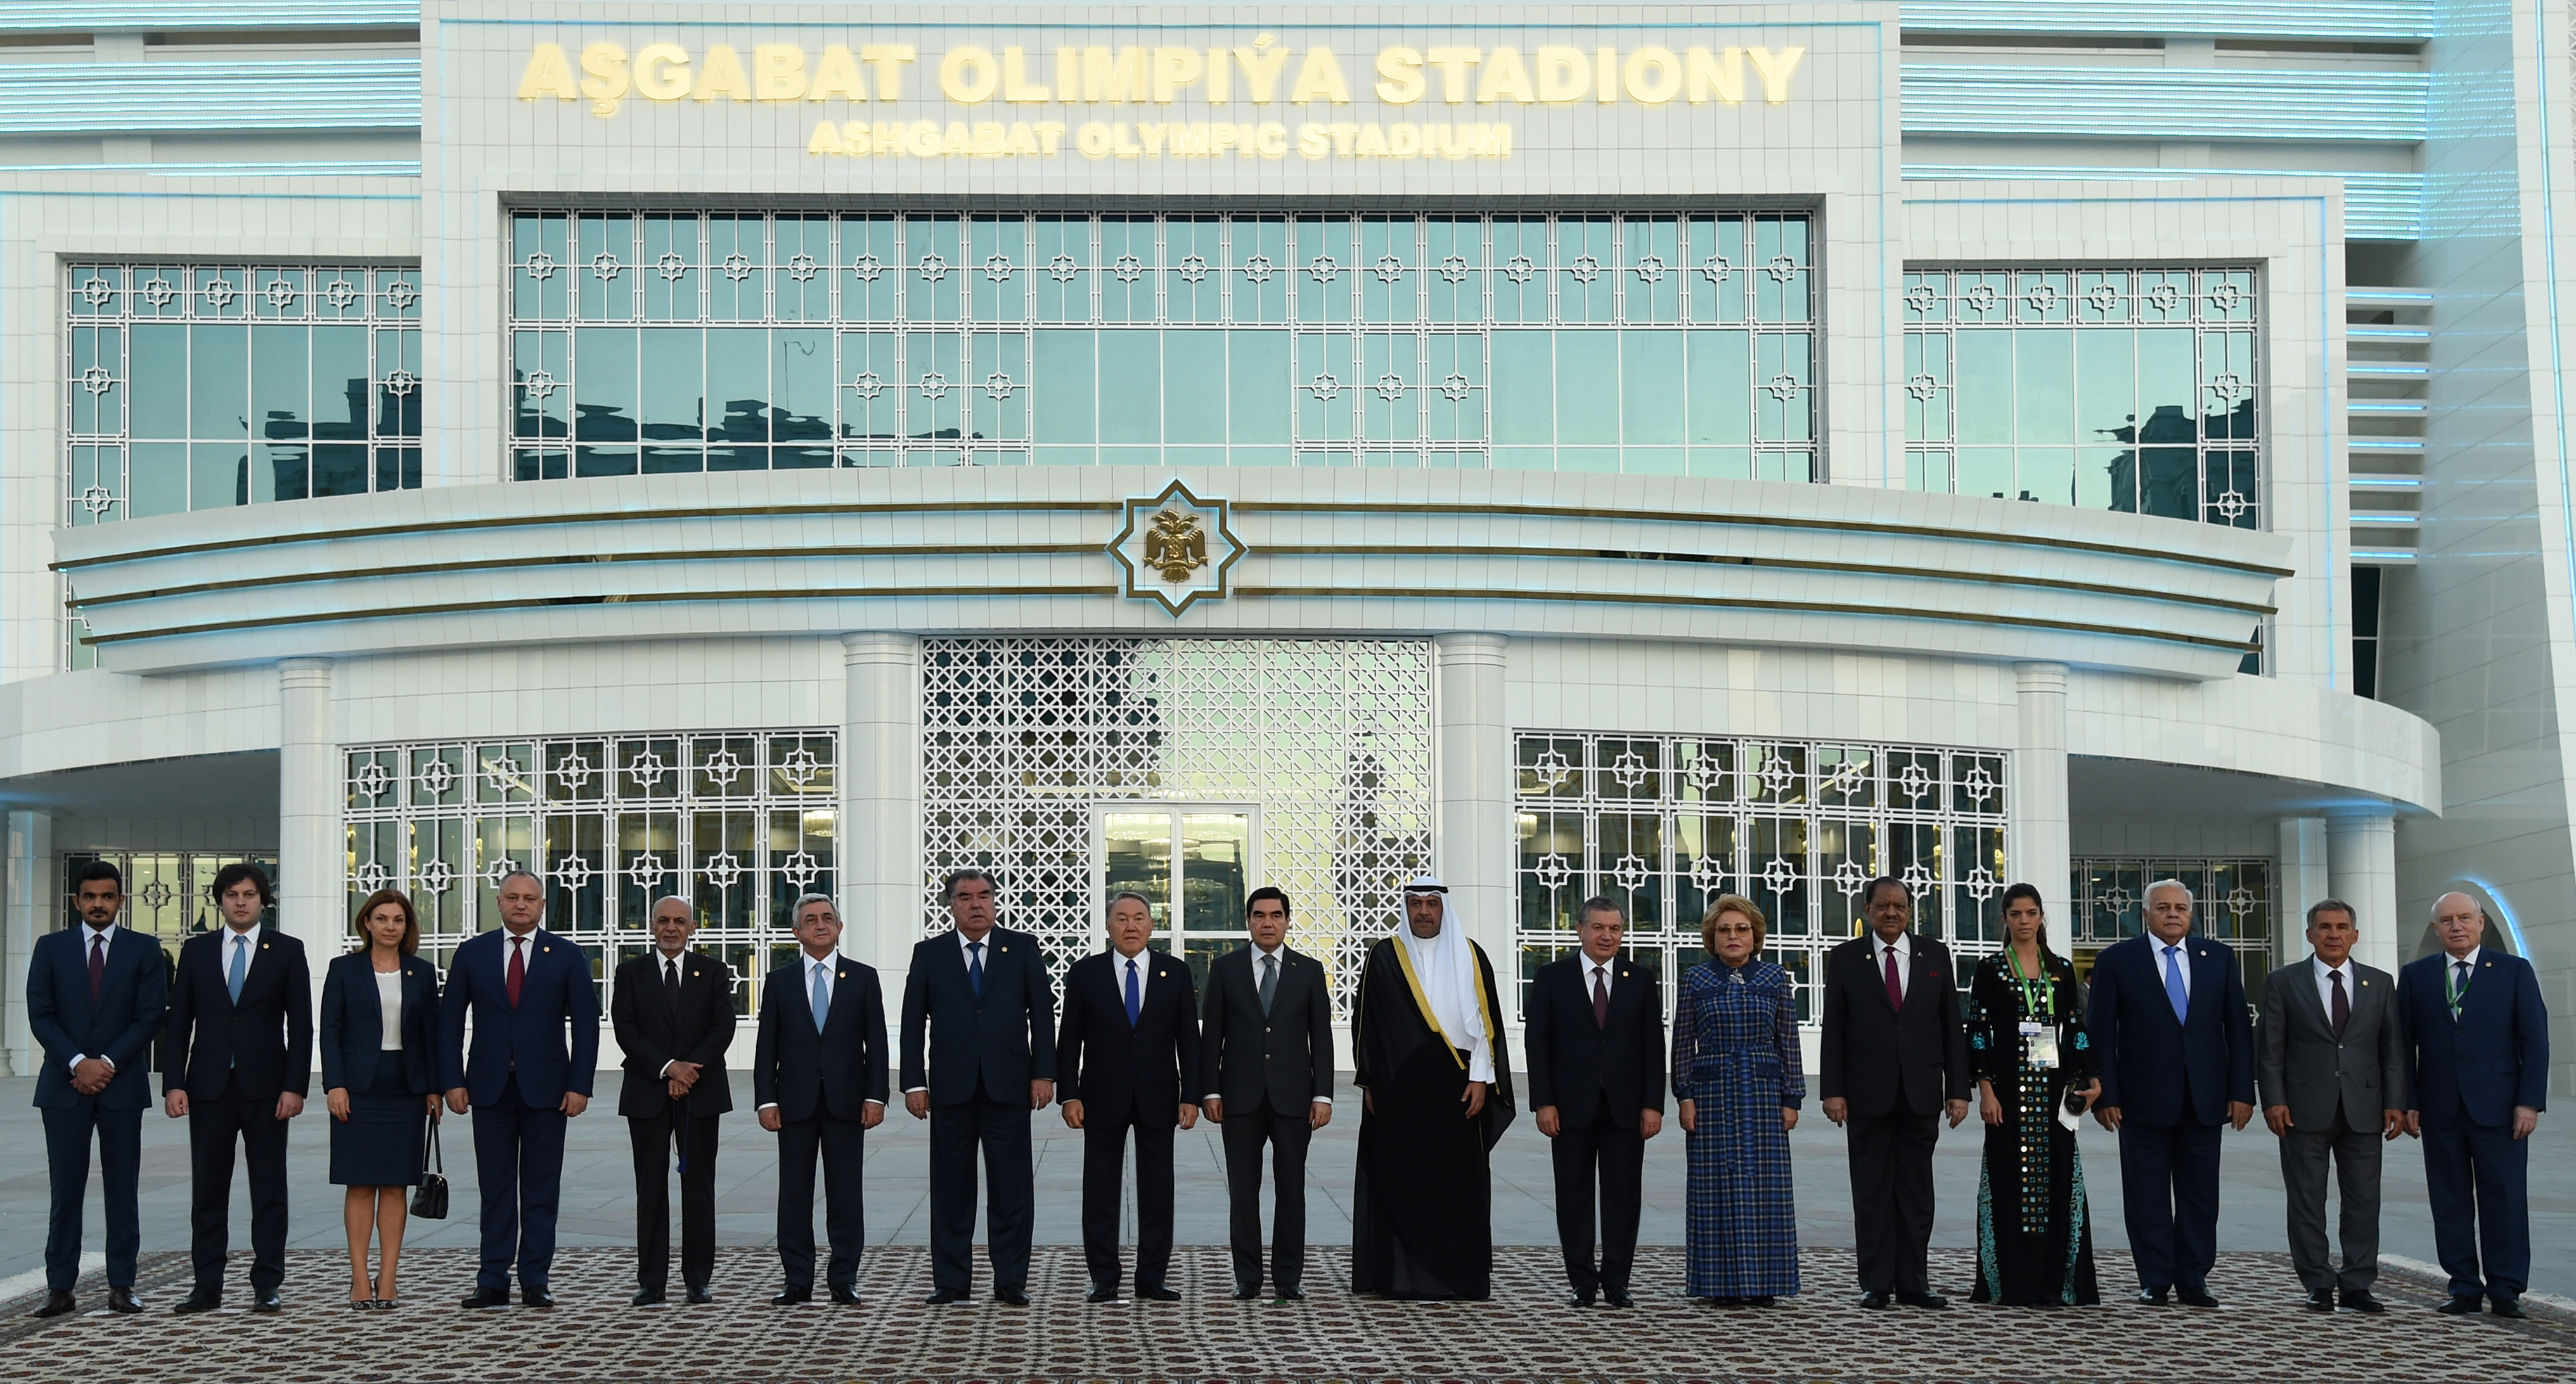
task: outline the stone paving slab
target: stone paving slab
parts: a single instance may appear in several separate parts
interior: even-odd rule
[[[863,1306],[768,1307],[778,1279],[775,1255],[745,1248],[719,1252],[713,1306],[633,1309],[631,1252],[563,1250],[555,1272],[556,1309],[465,1312],[454,1303],[472,1284],[472,1253],[445,1248],[405,1255],[404,1306],[387,1314],[341,1308],[346,1259],[314,1250],[291,1255],[289,1310],[272,1318],[230,1311],[176,1322],[166,1312],[187,1285],[184,1255],[153,1254],[141,1274],[147,1312],[126,1317],[95,1311],[41,1323],[23,1316],[36,1298],[14,1300],[0,1324],[0,1376],[30,1384],[291,1384],[295,1381],[558,1384],[655,1384],[680,1380],[756,1384],[859,1379],[1112,1381],[1615,1380],[1916,1384],[1976,1380],[2144,1384],[2148,1381],[2562,1381],[2576,1374],[2576,1318],[2550,1310],[2528,1323],[2440,1317],[2438,1284],[2404,1275],[2383,1276],[2384,1318],[2305,1313],[2280,1255],[2224,1253],[2211,1287],[2228,1305],[2214,1314],[2117,1302],[2096,1310],[2048,1312],[1955,1305],[1949,1312],[1861,1311],[1853,1301],[1849,1252],[1810,1249],[1801,1258],[1809,1293],[1772,1310],[1704,1308],[1680,1296],[1680,1253],[1664,1247],[1640,1251],[1637,1310],[1567,1308],[1555,1251],[1536,1247],[1499,1250],[1493,1301],[1410,1305],[1350,1297],[1345,1249],[1314,1250],[1305,1304],[1232,1302],[1223,1248],[1182,1248],[1173,1266],[1181,1303],[1086,1305],[1079,1250],[1042,1246],[1032,1266],[1029,1309],[989,1301],[929,1309],[927,1251],[900,1246],[870,1249],[862,1269]],[[1935,1285],[1963,1295],[1972,1263],[1962,1250],[1935,1251]],[[2128,1281],[2126,1255],[2107,1253],[2099,1266],[2106,1285]],[[95,1308],[104,1287],[93,1275],[82,1287]]]

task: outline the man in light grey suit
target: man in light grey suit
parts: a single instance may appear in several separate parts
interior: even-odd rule
[[[2376,1276],[2383,1143],[2400,1133],[2405,1105],[2405,1053],[2391,974],[2351,961],[2358,923],[2350,904],[2328,897],[2308,908],[2306,933],[2313,957],[2270,973],[2261,998],[2256,1068],[2267,1124],[2279,1139],[2287,1202],[2287,1239],[2312,1312],[2343,1310],[2368,1313],[2385,1311],[2371,1291]],[[2338,1274],[2331,1261],[2326,1234],[2327,1171],[2331,1157],[2340,1189],[2343,1266]]]

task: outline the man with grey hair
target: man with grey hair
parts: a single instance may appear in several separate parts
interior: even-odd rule
[[[636,1177],[637,1275],[636,1307],[665,1302],[670,1251],[668,1182],[675,1148],[681,1179],[681,1268],[688,1303],[710,1303],[715,1231],[715,1173],[719,1116],[733,1107],[724,1058],[736,1028],[734,976],[725,962],[689,948],[698,923],[689,900],[668,895],[654,902],[648,920],[655,947],[620,964],[613,978],[610,1018],[624,1060],[618,1112],[628,1123]]]
[[[836,953],[842,925],[830,897],[808,893],[792,905],[799,954],[770,973],[762,991],[752,1078],[761,1128],[779,1136],[777,1238],[784,1283],[771,1305],[788,1306],[811,1302],[816,1253],[813,1232],[814,1175],[818,1153],[822,1164],[830,1256],[825,1275],[832,1302],[860,1306],[857,1278],[865,1238],[861,1175],[865,1132],[881,1122],[888,1097],[888,1066],[880,984],[875,968]]]
[[[2214,1264],[2223,1126],[2241,1129],[2251,1118],[2255,1084],[2251,1032],[2241,968],[2229,947],[2192,934],[2193,896],[2180,880],[2164,879],[2147,887],[2143,933],[2102,949],[2092,969],[2089,1026],[2102,1076],[2094,1111],[2103,1126],[2119,1133],[2125,1214],[2143,1304],[2217,1308],[2205,1278]]]
[[[2441,950],[2405,965],[2399,975],[2399,1004],[2411,1066],[2405,1127],[2423,1141],[2427,1193],[2440,1261],[2449,1278],[2449,1298],[2438,1310],[2449,1315],[2474,1315],[2484,1300],[2498,1317],[2522,1318],[2529,1271],[2528,1144],[2545,1103],[2550,1065],[2546,1007],[2531,963],[2491,944],[2488,920],[2477,899],[2451,891],[2435,901],[2432,924]]]
[[[2358,922],[2351,904],[2326,897],[2305,912],[2312,957],[2271,972],[2262,994],[2257,1066],[2266,1124],[2278,1138],[2287,1202],[2287,1238],[2309,1311],[2385,1312],[2374,1295],[2381,1200],[2382,1145],[2402,1129],[2406,1079],[2393,976],[2352,960]],[[2326,1230],[2327,1174],[2330,1159],[2340,1185],[2342,1268],[2338,1273],[2329,1256]]]

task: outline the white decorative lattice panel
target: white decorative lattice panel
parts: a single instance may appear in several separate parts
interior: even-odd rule
[[[1995,901],[2006,883],[2006,755],[2000,751],[1692,736],[1641,736],[1523,731],[1516,737],[1520,984],[1548,962],[1576,947],[1576,913],[1585,898],[1606,894],[1627,909],[1631,954],[1659,968],[1670,1004],[1673,977],[1703,959],[1699,923],[1709,902],[1727,893],[1749,896],[1769,917],[1765,954],[1792,974],[1803,1022],[1819,1018],[1822,955],[1863,928],[1860,890],[1875,875],[1903,878],[1915,894],[1917,931],[1949,942],[1965,977],[1974,960],[2000,944]]]
[[[838,737],[823,728],[444,742],[352,747],[345,752],[349,909],[379,887],[405,890],[418,910],[423,952],[443,967],[455,944],[495,924],[498,881],[512,869],[533,870],[547,883],[546,927],[593,948],[604,994],[618,962],[651,947],[648,922],[654,901],[674,894],[690,901],[701,927],[695,945],[734,967],[738,1013],[753,1013],[753,983],[792,947],[792,901],[803,892],[834,893],[837,881]]]
[[[1093,947],[1100,901],[1093,897],[1093,810],[1099,803],[1228,801],[1259,804],[1264,844],[1252,880],[1285,888],[1294,902],[1292,945],[1328,960],[1337,1014],[1345,1009],[1367,946],[1401,918],[1397,884],[1429,865],[1432,815],[1431,645],[1419,640],[980,638],[924,641],[924,928],[946,926],[937,886],[948,871],[968,865],[991,869],[1000,879],[1004,922],[1039,936],[1056,971]]]

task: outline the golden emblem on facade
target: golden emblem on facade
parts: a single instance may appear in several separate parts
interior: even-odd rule
[[[1177,584],[1186,581],[1207,562],[1206,534],[1196,514],[1167,508],[1157,515],[1154,525],[1144,536],[1143,555],[1146,565],[1159,571],[1165,582]]]
[[[1222,599],[1228,594],[1230,571],[1247,550],[1230,527],[1228,501],[1222,498],[1202,500],[1175,479],[1158,496],[1130,498],[1119,506],[1120,528],[1107,545],[1107,554],[1120,569],[1120,595],[1152,602],[1176,616],[1200,600]]]

